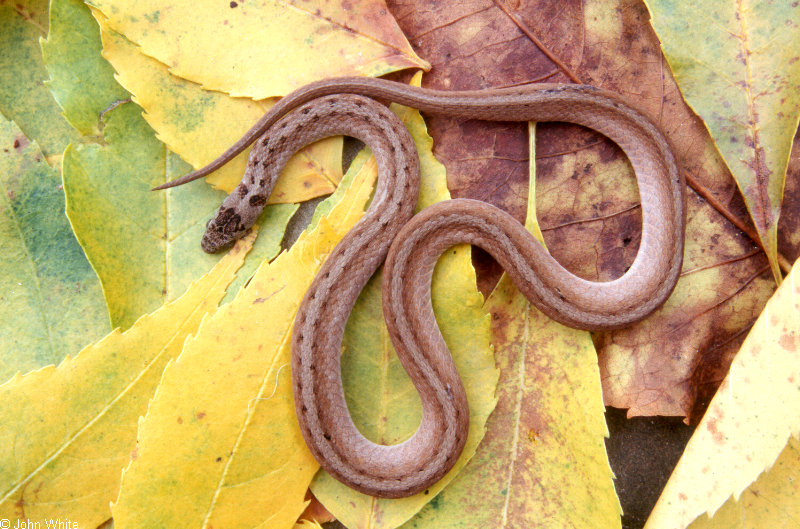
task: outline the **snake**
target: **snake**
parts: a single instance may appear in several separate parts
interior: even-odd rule
[[[256,220],[289,157],[304,146],[328,136],[345,135],[359,139],[371,148],[377,161],[379,175],[372,201],[359,222],[341,239],[324,262],[298,308],[292,332],[292,379],[295,410],[302,435],[313,456],[334,478],[363,493],[376,497],[399,498],[426,491],[454,466],[464,448],[469,428],[469,407],[463,384],[436,322],[431,299],[432,272],[439,256],[454,244],[469,243],[483,248],[499,262],[520,292],[550,318],[569,326],[589,330],[608,330],[628,326],[646,317],[664,303],[676,284],[682,264],[685,220],[684,181],[669,143],[659,128],[615,93],[587,85],[544,84],[470,91],[450,91],[422,88],[377,78],[345,77],[318,81],[297,89],[277,102],[245,135],[209,165],[159,187],[172,187],[207,175],[254,143],[243,179],[208,223],[201,245],[207,253],[222,250],[246,233]],[[386,101],[399,103],[432,115],[492,121],[554,121],[574,123],[595,130],[620,146],[634,168],[640,196],[642,223],[640,246],[633,262],[623,275],[611,281],[594,282],[578,277],[560,265],[521,223],[504,211],[480,200],[455,199],[439,202],[414,215],[420,183],[420,166],[415,144],[401,121],[385,106]],[[422,400],[422,418],[416,433],[400,444],[384,445],[372,442],[359,432],[349,413],[342,386],[340,358],[344,328],[360,291],[383,263],[382,297],[384,316],[395,350]]]

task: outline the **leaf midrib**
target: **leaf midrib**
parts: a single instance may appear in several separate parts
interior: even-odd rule
[[[37,302],[37,308],[42,321],[42,325],[46,331],[47,335],[47,341],[51,358],[51,362],[55,364],[57,361],[57,357],[53,342],[52,332],[44,310],[44,300],[42,297],[42,289],[41,282],[36,265],[31,253],[17,216],[16,212],[8,198],[8,190],[5,179],[0,179],[0,191],[2,195],[3,204],[9,211],[13,220],[13,224],[25,253],[30,270],[30,273],[34,280]]]

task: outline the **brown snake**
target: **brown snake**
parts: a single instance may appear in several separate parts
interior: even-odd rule
[[[497,259],[520,291],[547,315],[569,326],[593,330],[615,329],[642,319],[666,301],[677,280],[682,263],[684,214],[683,181],[667,141],[651,122],[609,92],[582,85],[538,85],[521,88],[463,92],[435,91],[372,78],[339,78],[312,83],[284,97],[245,136],[209,166],[160,187],[179,185],[215,170],[261,136],[250,155],[244,179],[209,223],[202,244],[205,251],[217,251],[242,236],[257,219],[283,166],[295,151],[323,137],[342,134],[360,139],[372,148],[378,162],[379,179],[373,200],[361,221],[343,238],[326,261],[303,299],[295,321],[292,345],[292,375],[297,416],[306,443],[321,465],[340,481],[364,493],[384,497],[403,497],[425,490],[452,467],[462,451],[468,432],[469,411],[465,391],[434,317],[430,295],[431,276],[438,257],[453,244],[468,242],[482,247]],[[521,224],[503,211],[482,202],[460,199],[441,202],[412,217],[419,189],[419,163],[414,144],[402,123],[384,106],[364,96],[401,103],[432,114],[496,121],[561,121],[579,124],[602,133],[623,148],[635,171],[640,191],[643,226],[640,246],[634,262],[623,276],[611,282],[590,282],[577,277],[558,264]],[[396,352],[422,399],[423,415],[418,431],[404,443],[388,446],[371,443],[357,430],[348,412],[341,381],[339,357],[345,325],[360,291],[385,259],[383,290],[384,313]]]

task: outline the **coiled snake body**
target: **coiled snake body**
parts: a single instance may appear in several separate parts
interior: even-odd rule
[[[615,329],[642,319],[666,301],[677,280],[682,263],[684,214],[683,181],[667,141],[651,122],[611,93],[583,85],[537,85],[525,88],[461,92],[435,91],[372,78],[339,78],[312,83],[283,98],[245,136],[209,166],[161,187],[179,185],[215,170],[256,140],[244,179],[209,223],[201,245],[208,252],[218,251],[243,235],[257,219],[277,178],[290,156],[302,147],[324,137],[342,134],[360,139],[370,146],[378,162],[379,178],[373,201],[361,221],[345,236],[325,262],[303,300],[295,320],[292,341],[292,375],[297,416],[308,447],[321,465],[340,481],[364,493],[384,497],[404,497],[424,490],[444,475],[458,459],[467,437],[469,414],[466,394],[435,320],[430,297],[431,276],[438,257],[452,245],[465,242],[481,246],[497,259],[521,292],[550,317],[572,327],[593,330]],[[643,222],[641,244],[633,264],[623,276],[611,282],[588,282],[568,272],[512,217],[493,206],[473,200],[458,199],[437,203],[412,218],[419,187],[419,163],[414,144],[402,123],[387,108],[370,98],[397,102],[430,113],[473,119],[504,121],[561,121],[579,124],[604,134],[623,149],[635,170],[640,192]],[[361,290],[386,257],[382,295],[385,317],[396,352],[422,399],[422,423],[412,438],[395,446],[376,445],[362,436],[351,420],[342,389],[339,358],[345,323]]]

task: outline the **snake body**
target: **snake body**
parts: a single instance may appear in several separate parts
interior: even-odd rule
[[[537,85],[520,89],[456,92],[429,90],[372,78],[341,78],[312,83],[285,97],[240,140],[211,165],[164,186],[178,185],[212,172],[258,138],[249,158],[246,176],[209,223],[202,244],[205,251],[217,251],[244,234],[255,221],[287,159],[302,146],[324,137],[342,134],[359,138],[372,148],[378,162],[379,179],[373,201],[361,221],[341,241],[323,265],[300,305],[292,335],[292,375],[297,415],[306,444],[322,466],[336,478],[361,492],[380,497],[403,497],[425,490],[454,466],[467,438],[469,414],[466,394],[434,317],[430,296],[431,276],[438,257],[451,245],[466,242],[481,246],[498,260],[520,291],[547,315],[567,325],[583,329],[600,330],[619,328],[644,318],[667,299],[677,280],[682,262],[684,213],[683,180],[667,141],[650,121],[609,92],[582,85]],[[588,282],[568,272],[512,217],[491,205],[467,199],[450,200],[431,206],[412,218],[419,186],[419,163],[413,142],[401,122],[382,105],[369,98],[402,103],[429,113],[472,119],[511,121],[562,121],[580,124],[604,134],[623,149],[635,170],[640,192],[643,222],[641,243],[633,264],[623,276],[611,282]],[[421,397],[423,412],[420,427],[409,440],[391,447],[373,443],[362,436],[349,415],[342,388],[339,358],[345,323],[361,290],[386,257],[383,285],[384,314],[396,352]]]

